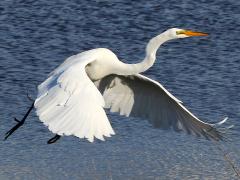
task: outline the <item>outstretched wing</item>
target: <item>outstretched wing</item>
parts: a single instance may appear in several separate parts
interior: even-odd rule
[[[190,134],[194,134],[195,135],[217,140],[221,139],[221,136],[215,128],[210,124],[204,122],[200,120],[184,107],[180,101],[164,88],[161,84],[142,75],[138,74],[136,75],[124,76],[114,75],[110,75],[100,80],[95,82],[95,84],[103,95],[106,104],[104,108],[109,108],[111,112],[118,112],[122,115],[129,116],[138,117],[146,119],[156,128],[170,129],[171,128],[176,131],[181,131],[183,130]]]
[[[61,135],[73,135],[82,138],[86,138],[92,143],[95,137],[103,141],[105,136],[109,137],[114,134],[114,132],[103,108],[104,104],[104,100],[101,94],[91,80],[90,80],[85,71],[85,66],[96,59],[89,53],[85,52],[68,58],[63,64],[50,74],[49,78],[38,87],[38,96],[35,102],[35,108],[40,120],[54,133]]]

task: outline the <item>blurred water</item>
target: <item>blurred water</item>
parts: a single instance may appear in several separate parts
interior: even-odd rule
[[[166,43],[159,51],[156,64],[144,74],[160,82],[184,103],[192,112],[207,122],[216,122],[228,115],[230,124],[236,125],[228,136],[233,142],[222,143],[240,168],[239,134],[240,126],[239,120],[240,112],[240,77],[239,68],[240,48],[239,44],[240,6],[240,1],[230,0],[206,0],[196,1],[188,0],[184,1],[178,0],[131,1],[123,0],[107,1],[99,0],[93,1],[61,0],[57,1],[37,0],[0,0],[0,113],[1,121],[0,130],[2,138],[6,131],[14,125],[13,117],[21,118],[30,104],[26,97],[27,91],[34,96],[36,92],[36,86],[46,78],[47,74],[69,56],[85,50],[100,47],[105,47],[110,49],[114,52],[125,62],[137,62],[143,58],[145,45],[150,38],[171,27],[176,27],[202,31],[210,33],[210,37],[198,38],[187,38]],[[224,160],[221,154],[211,142],[182,134],[154,129],[146,122],[138,119],[120,117],[116,115],[109,115],[116,135],[105,142],[96,141],[92,144],[73,137],[64,137],[57,144],[47,145],[46,141],[53,136],[38,120],[33,112],[26,124],[5,142],[0,141],[0,179],[131,179],[236,179],[235,175],[229,166]]]

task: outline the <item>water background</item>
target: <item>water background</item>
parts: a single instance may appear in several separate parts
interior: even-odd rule
[[[189,38],[168,42],[158,51],[157,60],[154,66],[144,74],[162,83],[167,89],[184,102],[187,107],[202,120],[213,123],[219,121],[228,115],[229,119],[226,125],[235,124],[228,137],[233,141],[222,144],[240,168],[240,145],[239,136],[240,124],[239,120],[240,114],[240,44],[239,28],[240,24],[240,1],[232,0],[202,0],[196,1],[168,0],[130,1],[126,0],[104,1],[93,1],[61,0],[57,1],[39,0],[0,0],[0,134],[3,139],[5,132],[15,124],[13,117],[21,118],[31,103],[26,97],[27,91],[34,97],[36,93],[36,86],[46,78],[47,74],[71,55],[94,48],[103,47],[111,49],[123,62],[134,63],[143,59],[145,46],[149,39],[171,27],[191,29],[210,33],[209,37],[195,38]],[[182,134],[155,129],[145,121],[138,119],[121,117],[117,115],[109,115],[116,135],[104,142],[96,141],[92,144],[74,137],[64,137],[57,144],[49,145],[45,144],[53,135],[38,119],[33,112],[25,125],[6,141],[0,141],[0,179],[30,179],[121,179],[235,179],[235,174],[212,142]]]

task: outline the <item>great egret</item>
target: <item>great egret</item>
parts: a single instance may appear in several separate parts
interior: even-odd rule
[[[196,32],[176,28],[171,28],[150,40],[146,48],[146,56],[142,62],[135,64],[126,64],[120,61],[114,53],[108,49],[100,48],[86,51],[70,57],[62,64],[52,72],[44,82],[38,86],[38,94],[37,98],[22,121],[16,120],[18,124],[6,133],[6,138],[14,132],[17,128],[23,124],[30,111],[35,107],[39,118],[56,136],[47,142],[52,143],[64,135],[68,136],[73,135],[80,138],[86,138],[89,142],[94,142],[94,137],[104,141],[104,136],[109,137],[115,134],[107,117],[104,108],[108,109],[112,112],[118,112],[122,115],[138,117],[146,119],[156,128],[171,129],[178,131],[185,131],[190,134],[194,134],[198,136],[202,136],[208,139],[220,140],[222,136],[216,129],[214,124],[206,123],[200,120],[184,107],[181,101],[176,98],[159,83],[140,74],[150,68],[155,63],[157,49],[165,42],[169,40],[194,36],[206,36],[206,33]],[[227,120],[224,120],[217,124],[221,124]]]

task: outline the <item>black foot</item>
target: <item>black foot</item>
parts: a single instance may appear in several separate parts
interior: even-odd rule
[[[50,144],[54,143],[62,137],[59,135],[55,135],[53,138],[49,139],[47,143]]]
[[[21,121],[15,118],[13,119],[17,122],[18,122],[15,126],[6,133],[5,132],[5,136],[4,140],[5,140],[15,131],[24,124],[25,120],[26,119],[21,120]]]
[[[22,120],[19,120],[15,118],[13,119],[18,123],[6,133],[5,136],[4,140],[6,140],[12,133],[13,135],[13,131],[14,132],[20,127],[23,125],[26,119],[33,108],[34,106],[34,101],[31,106],[25,115]]]

